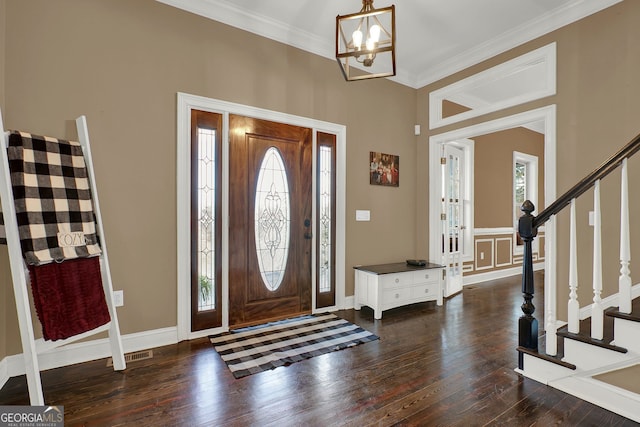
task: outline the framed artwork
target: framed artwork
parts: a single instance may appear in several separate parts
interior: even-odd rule
[[[376,152],[370,152],[370,184],[395,187],[399,187],[399,156]]]

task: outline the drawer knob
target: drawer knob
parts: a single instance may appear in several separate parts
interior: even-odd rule
[[[425,279],[428,279],[429,277],[429,275],[427,274],[425,274]]]
[[[395,283],[399,283],[399,278],[396,278],[395,281]]]
[[[397,292],[395,295],[396,300],[397,299],[399,298],[399,294]]]
[[[424,289],[424,292],[428,294],[429,293],[429,289],[427,288],[428,289]]]

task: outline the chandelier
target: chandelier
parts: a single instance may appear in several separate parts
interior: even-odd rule
[[[392,76],[396,75],[395,56],[395,5],[378,9],[373,8],[373,0],[362,0],[363,5],[360,12],[336,17],[336,57],[345,79],[349,81]]]

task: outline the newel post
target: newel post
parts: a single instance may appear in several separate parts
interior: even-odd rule
[[[537,234],[537,230],[533,224],[535,217],[531,214],[535,208],[532,202],[528,200],[523,203],[521,210],[523,214],[519,219],[518,229],[520,236],[524,243],[522,287],[524,302],[521,307],[524,314],[519,319],[519,346],[536,351],[538,350],[538,321],[533,315],[535,307],[532,301],[534,294],[534,281],[532,251],[532,244],[533,240]],[[519,368],[523,370],[523,354],[519,352]]]

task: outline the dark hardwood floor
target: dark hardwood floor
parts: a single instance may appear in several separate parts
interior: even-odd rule
[[[66,426],[332,426],[336,425],[471,426],[494,425],[517,426],[630,426],[636,423],[559,391],[523,377],[514,372],[517,362],[517,320],[521,313],[520,277],[469,286],[439,307],[432,302],[386,311],[382,320],[374,321],[371,309],[339,311],[338,315],[378,335],[380,340],[235,380],[206,338],[154,349],[154,358],[129,363],[125,372],[115,372],[102,360],[42,372],[45,399],[49,405],[64,405]],[[25,376],[10,379],[0,392],[0,405],[29,404]],[[542,273],[536,273],[538,293],[534,302],[538,308],[536,318],[542,319]]]

